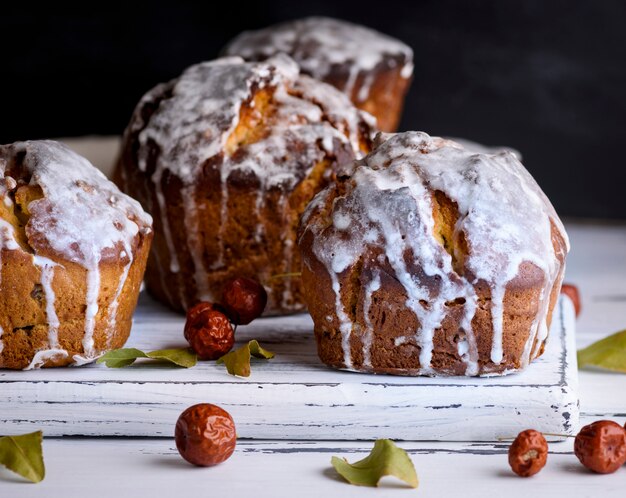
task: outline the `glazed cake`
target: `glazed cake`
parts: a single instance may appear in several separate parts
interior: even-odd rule
[[[257,61],[266,59],[278,53],[287,53],[300,65],[302,72],[334,86],[346,94],[356,106],[377,117],[379,130],[391,132],[397,129],[405,97],[413,72],[413,53],[410,47],[397,40],[371,29],[336,19],[321,17],[311,17],[270,26],[262,30],[244,32],[229,43],[224,50],[225,54],[242,56],[245,60]]]
[[[519,371],[542,353],[562,279],[568,243],[566,232],[548,199],[513,153],[485,154],[471,152],[453,142],[415,131],[393,135],[379,135],[372,152],[315,197],[303,217],[298,236],[303,261],[302,276],[306,301],[314,322],[320,359],[332,367],[357,371],[409,375],[493,375]]]
[[[93,360],[108,350],[121,347],[128,337],[152,237],[151,220],[138,203],[125,195],[96,168],[62,144],[51,141],[32,141],[0,146],[0,254],[1,266],[0,291],[3,297],[0,301],[0,368],[22,369],[83,364]]]
[[[116,177],[123,190],[139,200],[155,218],[155,238],[148,264],[146,286],[153,295],[176,310],[183,311],[200,301],[219,302],[224,283],[235,277],[253,278],[265,285],[268,292],[267,312],[273,314],[293,312],[303,309],[299,279],[280,277],[300,269],[300,261],[295,242],[298,219],[311,198],[330,181],[339,165],[367,153],[371,145],[373,118],[353,107],[347,98],[333,87],[300,74],[297,64],[284,54],[258,63],[247,63],[238,57],[228,57],[190,67],[176,80],[158,86],[146,94],[136,108],[125,134]]]

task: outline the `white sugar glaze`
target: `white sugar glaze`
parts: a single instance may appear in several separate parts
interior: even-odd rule
[[[406,79],[410,78],[413,72],[413,53],[410,47],[399,41],[369,28],[336,19],[320,17],[311,17],[275,25],[261,30],[244,32],[236,37],[225,49],[227,55],[239,55],[248,60],[257,60],[267,58],[281,52],[290,55],[300,66],[303,72],[319,80],[325,80],[335,67],[340,66],[348,70],[348,76],[342,90],[347,96],[352,96],[358,77],[362,76],[363,80],[357,91],[357,101],[362,102],[367,100],[374,80],[373,70],[382,63],[394,67],[398,62],[395,58],[401,59],[401,76]]]
[[[150,177],[154,185],[163,235],[169,252],[169,270],[179,281],[178,289],[188,288],[188,283],[182,281],[177,243],[173,238],[163,186],[167,177],[176,176],[182,183],[185,236],[185,249],[189,251],[193,272],[197,300],[214,300],[208,285],[208,272],[224,270],[224,230],[229,212],[229,179],[233,173],[252,174],[260,182],[255,211],[251,215],[261,220],[267,191],[275,188],[283,192],[285,207],[288,194],[334,147],[337,142],[351,146],[356,156],[360,156],[358,131],[360,122],[372,123],[372,117],[355,109],[346,97],[334,88],[299,74],[298,65],[286,55],[279,55],[263,62],[247,63],[238,57],[228,57],[190,67],[177,79],[167,84],[158,86],[142,98],[126,132],[139,134],[138,168],[147,172],[150,148],[158,147],[158,156]],[[220,173],[220,225],[217,232],[219,255],[212,261],[205,261],[204,242],[199,229],[203,206],[196,201],[202,194],[197,185],[203,167],[209,160],[217,160]],[[266,88],[271,89],[276,110],[268,134],[257,141],[239,147],[235,156],[226,150],[226,143],[239,122],[241,106],[245,103],[254,103],[253,98],[257,91]],[[287,263],[293,259],[293,244],[288,233],[284,232],[286,271],[291,271]],[[146,121],[142,115],[142,110],[148,104],[157,108]],[[292,298],[288,285],[282,300],[285,305]],[[261,241],[264,235],[262,228],[251,236]],[[161,279],[168,279],[160,263]]]
[[[128,262],[124,269],[113,301],[109,308],[109,339],[115,328],[115,319],[119,298],[132,261],[132,244],[139,231],[149,232],[152,221],[137,202],[124,194],[98,170],[85,159],[58,142],[48,141],[29,141],[0,146],[0,171],[3,177],[0,194],[8,207],[14,206],[9,192],[26,177],[29,185],[40,187],[44,197],[29,202],[30,217],[25,229],[33,264],[40,269],[40,281],[45,299],[45,309],[48,328],[48,346],[37,352],[28,368],[38,368],[47,360],[69,352],[60,349],[58,335],[60,323],[56,310],[56,298],[53,283],[56,268],[62,266],[62,260],[76,263],[86,268],[85,327],[82,343],[84,348],[83,357],[87,361],[95,358],[93,334],[98,310],[98,299],[100,291],[100,263],[104,250],[122,253]],[[13,226],[2,219],[0,226],[2,235],[1,250],[21,251]],[[21,154],[25,155],[16,173],[17,179],[11,177],[8,168],[12,159]]]
[[[55,307],[56,296],[52,284],[54,276],[54,267],[58,265],[53,261],[44,257],[35,255],[33,258],[33,263],[40,268],[41,274],[41,284],[44,292],[46,317],[48,328],[48,346],[52,349],[59,349],[58,330],[60,324]]]
[[[303,216],[303,232],[313,231],[313,255],[327,267],[336,296],[336,314],[340,323],[345,367],[351,369],[350,337],[354,326],[342,305],[339,275],[358,261],[367,247],[380,247],[407,296],[406,306],[415,313],[420,325],[412,337],[420,347],[419,374],[432,375],[433,336],[446,314],[446,302],[465,299],[458,352],[467,366],[465,375],[478,374],[478,350],[471,323],[477,307],[476,283],[482,279],[491,289],[493,332],[492,362],[496,365],[502,362],[503,301],[507,284],[516,277],[522,262],[534,263],[545,275],[538,313],[522,359],[523,367],[538,353],[540,344],[531,352],[534,339],[542,341],[547,337],[547,314],[551,289],[563,273],[552,243],[551,222],[556,226],[568,247],[567,235],[551,204],[530,175],[512,153],[484,154],[468,151],[456,143],[419,132],[409,132],[394,135],[378,135],[373,153],[356,162],[347,182],[345,195],[334,198],[330,214],[331,224],[313,216],[317,209],[326,204],[332,185],[314,199]],[[470,249],[465,264],[473,278],[455,273],[451,256],[433,236],[434,222],[431,196],[433,191],[441,191],[458,206],[459,218],[454,229],[455,235],[463,233]],[[372,295],[380,286],[377,274],[370,283],[365,283],[365,315],[372,303]],[[423,269],[425,281],[407,268],[406,254],[412,254],[411,266]],[[369,361],[370,330],[365,332],[363,357]],[[437,275],[441,283],[434,293],[428,286]],[[397,346],[412,338],[404,336],[395,342]],[[419,302],[428,302],[428,309]],[[369,317],[365,322],[369,329]]]

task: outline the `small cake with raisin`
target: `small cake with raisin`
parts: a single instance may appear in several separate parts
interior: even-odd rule
[[[58,142],[48,141],[29,141],[0,146],[0,278],[0,368],[23,369],[83,364],[93,360],[108,350],[121,347],[128,337],[152,238],[151,218],[138,203],[124,194],[98,170],[85,159]]]
[[[371,146],[374,122],[372,117],[354,107],[346,96],[331,86],[300,74],[297,64],[285,54],[261,62],[249,63],[238,57],[228,57],[190,67],[177,79],[158,86],[146,94],[137,106],[125,134],[116,177],[123,190],[140,201],[155,218],[155,236],[146,276],[146,287],[157,299],[182,312],[200,301],[219,302],[224,284],[236,277],[252,278],[264,284],[268,293],[267,312],[273,315],[303,310],[299,279],[286,275],[300,270],[300,260],[295,241],[299,217],[312,197],[328,183],[341,165],[367,153]]]
[[[225,55],[238,55],[247,60],[256,61],[263,60],[278,53],[287,53],[300,65],[302,72],[334,86],[346,94],[356,106],[377,117],[379,130],[390,132],[397,130],[405,98],[413,73],[413,53],[410,47],[400,41],[366,27],[335,19],[322,17],[311,17],[274,25],[260,30],[244,32],[231,41],[224,50]]]
[[[406,375],[495,375],[518,371],[543,352],[553,309],[559,293],[569,246],[567,235],[553,207],[536,182],[511,152],[488,154],[470,152],[454,142],[416,131],[392,135],[378,135],[373,151],[316,196],[304,214],[299,233],[304,293],[313,320],[320,359],[332,367],[357,371]]]

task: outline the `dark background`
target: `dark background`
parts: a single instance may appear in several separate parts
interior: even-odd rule
[[[194,3],[174,0],[169,2],[154,1],[147,4],[86,2],[83,7],[65,7],[60,3],[43,7],[13,2],[0,10],[1,84],[1,109],[0,144],[22,139],[95,134],[121,134],[140,95],[157,83],[175,77],[188,65],[215,57],[226,42],[242,30],[263,27],[274,22],[314,14],[334,16],[370,26],[403,40],[414,48],[416,65],[413,85],[408,96],[401,129],[420,129],[436,135],[460,136],[493,145],[511,145],[522,152],[525,164],[563,215],[626,218],[626,2],[619,0],[559,1],[555,0],[389,1],[260,1],[249,4],[224,0]]]

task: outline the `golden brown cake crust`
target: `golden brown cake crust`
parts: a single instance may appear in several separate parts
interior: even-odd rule
[[[2,235],[0,254],[0,368],[22,369],[80,364],[91,361],[106,351],[121,347],[128,337],[152,237],[151,220],[136,202],[128,198],[91,165],[62,145],[55,142],[42,141],[18,143],[0,147],[0,160],[3,176],[0,182],[0,228]]]
[[[288,57],[279,57],[263,63],[244,63],[240,58],[226,58],[189,68],[178,80],[159,86],[145,96],[136,109],[124,138],[121,156],[116,172],[116,180],[123,190],[139,200],[154,217],[155,237],[146,272],[146,286],[153,295],[176,310],[183,311],[199,301],[219,301],[223,284],[231,278],[242,276],[257,279],[268,289],[268,314],[287,313],[304,309],[299,279],[272,277],[300,270],[300,261],[294,242],[299,217],[312,197],[329,182],[339,165],[369,150],[372,132],[371,123],[337,89],[298,74],[297,66]],[[198,98],[197,106],[183,120],[195,124],[179,134],[170,131],[192,98]],[[218,95],[218,86],[231,85],[228,95]],[[184,94],[193,85],[194,91]]]
[[[411,81],[413,69],[413,54],[411,48],[399,41],[368,28],[332,18],[311,17],[270,26],[261,30],[244,32],[231,41],[222,52],[227,55],[238,55],[249,61],[260,61],[280,53],[288,53],[300,66],[302,72],[334,86],[346,94],[356,106],[368,112],[377,118],[379,130],[392,132],[397,129],[406,93]]]
[[[305,297],[314,322],[319,356],[328,365],[357,371],[406,375],[494,375],[520,370],[542,353],[562,279],[568,243],[561,224],[546,198],[515,158],[508,153],[481,157],[470,153],[453,143],[414,132],[381,138],[373,151],[348,174],[316,196],[302,220],[299,245],[303,259],[302,278]],[[501,192],[499,182],[507,178],[511,186],[518,181],[524,185],[522,192]],[[482,196],[487,204],[500,197],[500,216],[479,201]],[[507,223],[523,223],[520,232],[529,238],[517,240],[518,232]],[[481,222],[488,219],[496,228],[493,233]],[[499,253],[515,246],[520,254]],[[533,207],[517,213],[526,202]],[[482,242],[483,256],[475,254]],[[519,196],[511,207],[506,204]]]

